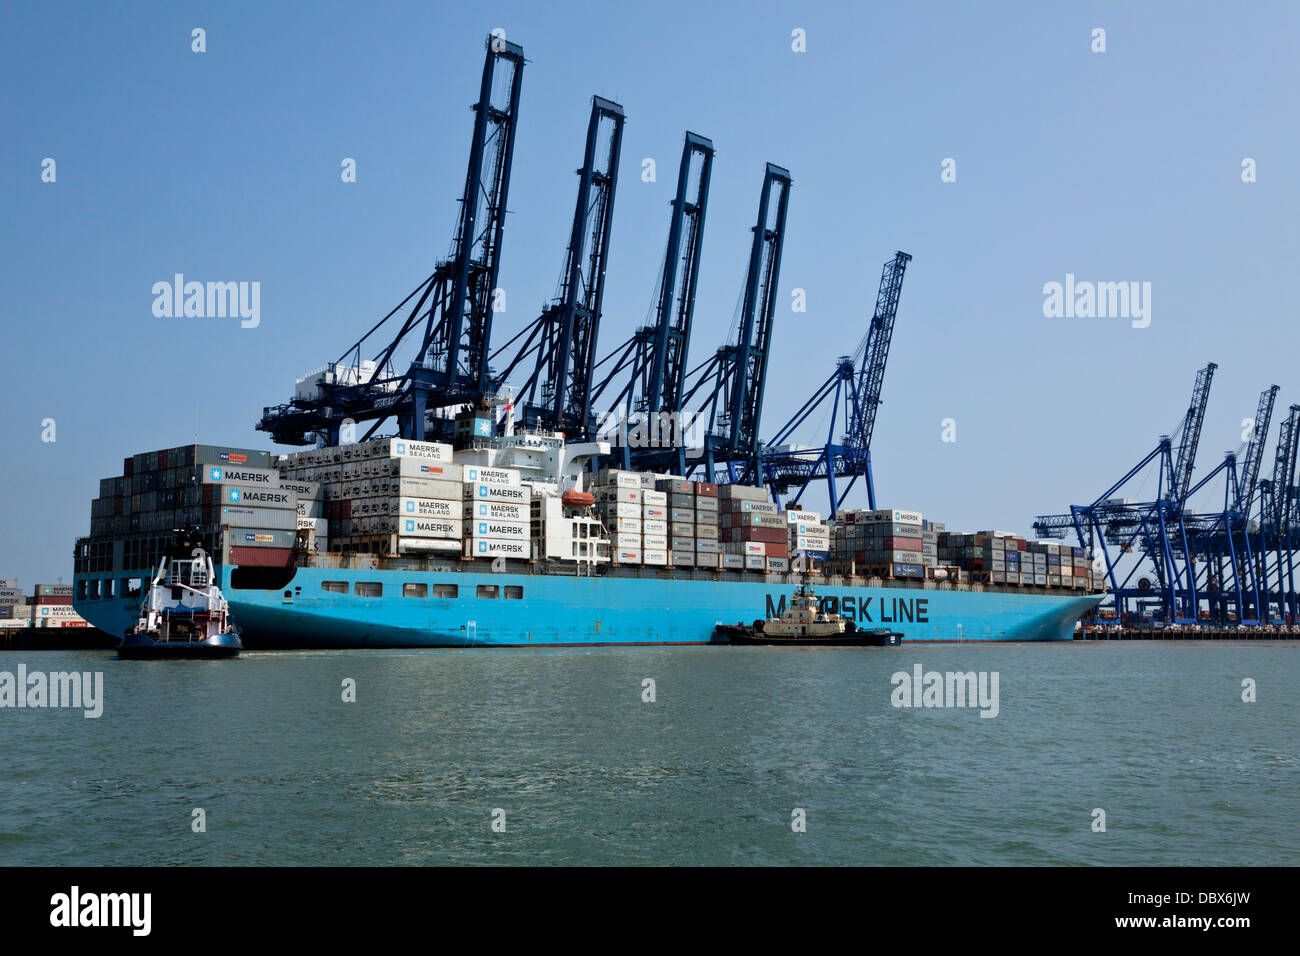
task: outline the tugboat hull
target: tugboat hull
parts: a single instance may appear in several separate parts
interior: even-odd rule
[[[211,659],[234,658],[242,649],[242,643],[236,635],[228,633],[215,636],[204,641],[156,641],[144,634],[127,634],[117,649],[119,659]]]
[[[887,629],[846,631],[840,634],[816,636],[775,636],[766,634],[760,629],[744,625],[717,625],[714,634],[714,643],[729,643],[735,645],[756,645],[794,647],[817,646],[900,646],[902,634]]]

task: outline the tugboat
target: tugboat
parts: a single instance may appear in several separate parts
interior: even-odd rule
[[[804,584],[797,589],[790,603],[779,617],[757,620],[752,624],[716,625],[712,642],[740,645],[802,646],[899,646],[903,634],[887,629],[858,629],[854,621],[846,621],[840,614],[823,612],[811,587]]]
[[[217,584],[211,559],[203,549],[180,543],[171,548],[163,558],[142,604],[139,622],[127,631],[117,650],[119,659],[197,659],[234,658],[243,648],[237,629],[229,622],[228,604]],[[190,556],[183,557],[186,547]]]

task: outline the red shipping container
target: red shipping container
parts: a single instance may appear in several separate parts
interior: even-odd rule
[[[765,550],[767,557],[777,557],[781,558],[788,557],[788,541],[783,541],[779,543],[771,542],[767,543]]]
[[[713,497],[717,497],[718,493],[718,487],[715,483],[701,482],[697,482],[695,490],[697,496]]]
[[[233,566],[241,566],[290,567],[293,563],[293,549],[231,546],[229,550],[229,564]]]
[[[921,552],[923,545],[923,538],[901,537],[887,537],[883,539],[885,550]]]
[[[745,527],[733,530],[741,532],[742,536],[739,540],[774,543],[788,543],[788,529],[768,528]]]
[[[34,605],[58,605],[67,606],[72,604],[72,597],[69,595],[38,595],[34,597]]]

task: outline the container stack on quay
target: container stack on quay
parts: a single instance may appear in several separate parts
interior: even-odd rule
[[[20,590],[18,580],[13,578],[0,579],[0,628],[20,629],[32,626],[33,612],[34,607],[29,597]]]

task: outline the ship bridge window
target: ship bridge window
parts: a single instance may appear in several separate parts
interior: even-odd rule
[[[76,591],[77,600],[85,601],[87,598],[88,591],[87,586],[87,581],[83,579],[78,581]]]
[[[342,581],[322,581],[321,586],[323,591],[335,593],[347,593],[348,589],[347,583]]]
[[[364,597],[382,597],[382,583],[378,582],[365,582],[359,581],[354,583],[354,595]]]
[[[96,601],[99,597],[100,580],[96,579],[92,579],[89,583],[89,598]]]
[[[458,598],[458,585],[452,584],[434,584],[433,589],[433,594],[434,598],[453,599]]]
[[[523,598],[523,587],[508,585],[504,587],[504,598],[508,600],[512,599],[519,600]]]
[[[477,598],[495,599],[498,598],[498,586],[494,585],[477,585]]]
[[[424,583],[403,583],[403,598],[426,598],[428,593],[428,586]]]

